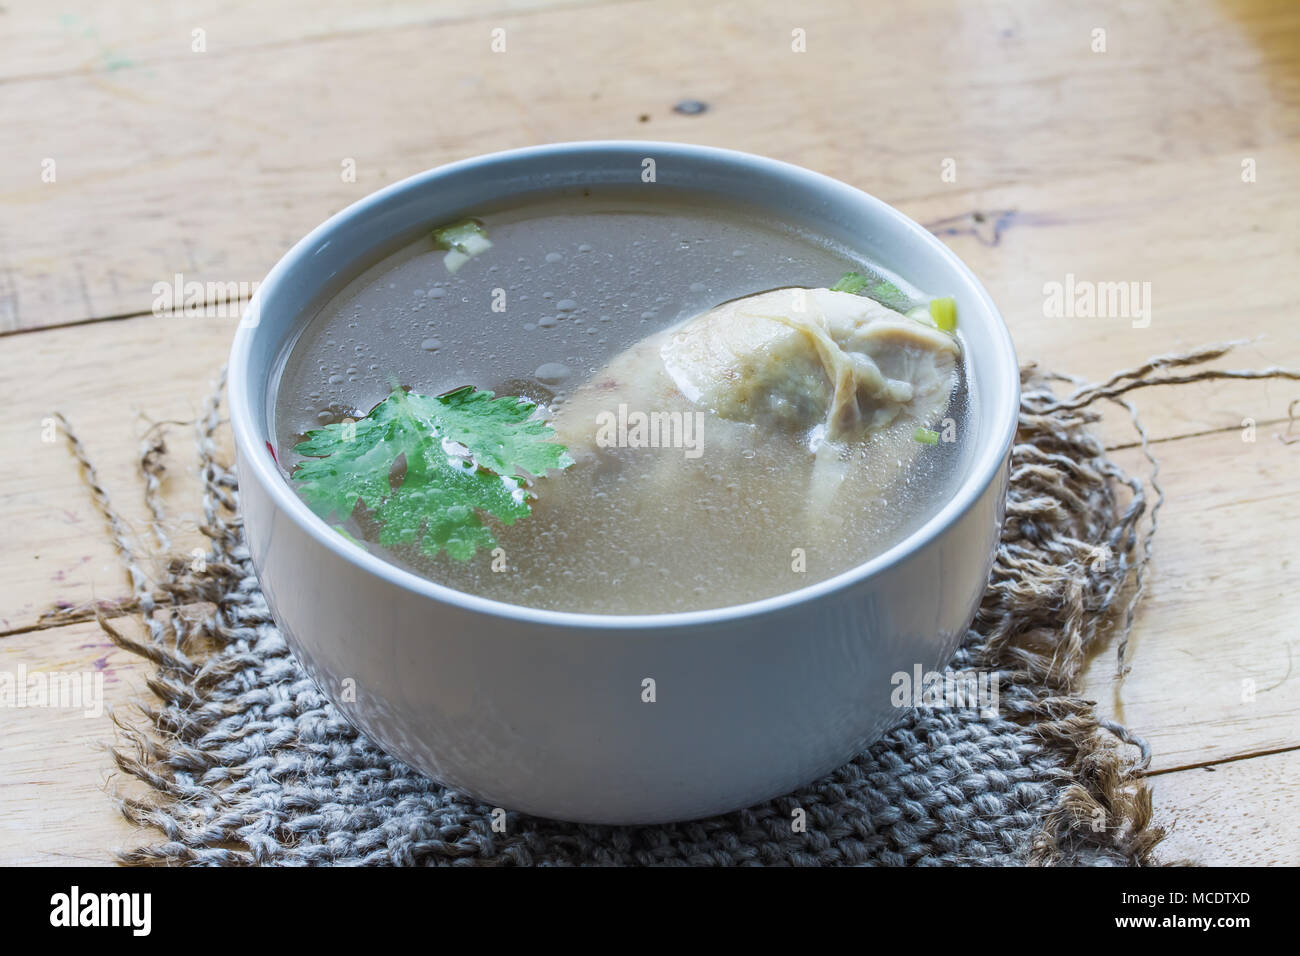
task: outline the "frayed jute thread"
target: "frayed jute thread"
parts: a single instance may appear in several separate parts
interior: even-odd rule
[[[1121,678],[1162,497],[1147,435],[1125,394],[1138,388],[1228,378],[1300,378],[1294,370],[1184,370],[1226,355],[1228,344],[1157,358],[1099,384],[1022,367],[1022,404],[1001,544],[981,607],[950,669],[992,671],[999,678],[999,712],[925,707],[913,711],[869,750],[818,782],[767,804],[708,820],[657,827],[606,827],[565,824],[507,812],[505,833],[493,829],[493,809],[438,784],[377,749],[347,723],[300,668],[275,626],[254,574],[237,516],[237,477],[216,458],[222,376],[196,424],[203,490],[201,531],[210,543],[206,553],[168,556],[171,536],[161,498],[167,454],[161,425],[147,432],[139,457],[155,550],[143,557],[70,425],[57,416],[127,571],[133,598],[109,607],[140,614],[148,636],[135,640],[99,608],[55,608],[55,617],[92,613],[114,643],[156,665],[148,686],[158,700],[139,702],[135,717],[113,714],[120,738],[111,751],[119,771],[145,784],[146,795],[117,798],[126,819],[159,835],[153,842],[118,852],[124,864],[698,864],[994,864],[1143,865],[1164,833],[1152,821],[1152,797],[1141,776],[1151,757],[1148,745],[1074,693],[1080,671],[1093,650],[1113,642]],[[1151,469],[1150,485],[1118,468],[1088,430],[1105,400],[1128,411]],[[807,830],[790,825],[802,809]]]

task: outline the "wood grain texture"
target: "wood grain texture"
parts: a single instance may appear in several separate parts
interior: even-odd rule
[[[1157,849],[1157,861],[1171,863],[1187,862],[1208,866],[1300,866],[1300,830],[1295,821],[1295,795],[1300,792],[1300,749],[1152,777],[1156,822],[1169,830],[1166,839]]]
[[[1083,678],[1081,692],[1099,702],[1099,710],[1128,726],[1152,744],[1154,771],[1300,744],[1296,715],[1300,710],[1300,595],[1294,583],[1300,567],[1300,509],[1293,507],[1300,467],[1300,443],[1288,446],[1261,432],[1249,443],[1235,431],[1182,439],[1164,446],[1160,480],[1166,492],[1147,589],[1128,650],[1131,672],[1120,682],[1112,648],[1094,657]],[[1143,464],[1136,449],[1114,453],[1124,467],[1137,471]]]
[[[54,330],[11,338],[0,349],[0,380],[13,384],[14,414],[0,418],[0,445],[9,452],[0,466],[0,503],[8,520],[10,553],[23,555],[11,574],[0,576],[0,632],[31,628],[52,605],[88,606],[95,602],[117,603],[129,597],[128,579],[77,465],[53,423],[53,412],[64,412],[80,436],[99,473],[102,484],[144,553],[152,536],[138,468],[140,442],[155,422],[165,422],[171,453],[163,490],[178,519],[169,529],[181,551],[204,543],[192,521],[200,512],[200,487],[192,426],[223,365],[237,319],[165,317]]]
[[[0,668],[103,674],[106,701],[118,707],[145,690],[141,665],[107,645],[93,622],[42,628],[38,614],[54,601],[84,607],[126,595],[125,575],[62,440],[42,441],[53,410],[69,415],[133,533],[149,534],[135,458],[151,422],[192,422],[227,352],[235,318],[155,315],[154,282],[256,282],[291,244],[331,213],[388,183],[447,160],[530,143],[591,138],[652,138],[736,147],[803,164],[868,189],[929,227],[974,269],[1005,313],[1022,359],[1094,379],[1161,353],[1228,339],[1248,340],[1221,367],[1300,366],[1294,304],[1300,295],[1300,7],[1291,2],[1101,4],[932,0],[870,9],[871,34],[890,38],[865,50],[860,4],[835,0],[796,9],[784,4],[545,0],[275,4],[189,0],[163,7],[75,0],[57,7],[9,0],[0,22],[0,376],[7,408],[0,420],[0,495],[9,543],[0,585]],[[1300,445],[1278,441],[1300,382],[1214,382],[1134,395],[1153,438],[1167,495],[1146,597],[1130,645],[1131,674],[1117,682],[1110,650],[1092,660],[1081,690],[1153,744],[1157,817],[1175,827],[1159,858],[1242,864],[1295,864],[1300,858],[1293,802],[1300,760],[1299,624]],[[8,712],[0,769],[0,862],[102,862],[133,836],[105,795],[112,764],[96,743],[112,736],[108,720],[45,707]],[[1134,327],[1133,316],[1052,318],[1044,313],[1046,283],[1078,281],[1150,283],[1150,325]],[[194,514],[199,494],[190,425],[171,424],[165,497],[176,515]],[[1122,408],[1098,427],[1112,446],[1134,441]],[[710,104],[698,117],[673,113],[671,104],[689,96]],[[172,527],[181,551],[201,543],[196,530]],[[506,28],[507,53],[490,52],[490,30]],[[1124,466],[1144,470],[1139,451],[1116,452]],[[189,51],[196,27],[206,30],[207,53]],[[807,53],[791,52],[793,29],[806,31]],[[1090,50],[1094,28],[1106,29],[1106,53]],[[44,160],[55,160],[56,181],[42,182]],[[355,183],[340,176],[345,159],[356,161]],[[944,159],[955,161],[955,182],[940,178]]]
[[[978,194],[969,208],[960,211],[942,196],[903,204],[902,209],[940,235],[973,269],[992,294],[1012,331],[1019,357],[1096,381],[1146,358],[1228,340],[1241,343],[1220,367],[1261,368],[1277,365],[1300,370],[1300,336],[1286,317],[1300,294],[1300,218],[1282,213],[1300,193],[1300,144],[1252,153],[1258,167],[1270,170],[1266,181],[1241,182],[1240,153],[1152,164],[1128,173],[1085,176],[1062,183],[1004,186]],[[1300,397],[1298,381],[1214,382],[1187,389],[1147,391],[1134,396],[1155,439],[1285,419],[1289,403]],[[1050,317],[1044,288],[1051,282],[1064,286],[1072,275],[1077,282],[1134,284],[1150,314]],[[1112,443],[1135,440],[1123,413],[1102,427],[1102,434]]]
[[[0,673],[22,674],[40,681],[52,676],[86,682],[89,692],[79,699],[63,698],[77,706],[47,706],[37,703],[5,710],[5,739],[0,758],[0,865],[36,864],[51,865],[108,864],[114,849],[131,843],[135,829],[121,815],[112,801],[112,793],[141,795],[142,787],[120,777],[105,747],[117,738],[111,712],[128,718],[134,701],[151,695],[145,683],[153,665],[117,648],[93,621],[0,638]],[[142,627],[131,618],[119,621],[123,633],[139,638]]]
[[[56,9],[43,2],[9,3],[1,14],[7,54],[0,66],[0,82],[27,81],[68,74],[105,74],[194,57],[199,41],[207,53],[221,55],[238,50],[305,43],[362,32],[381,32],[475,18],[483,18],[565,7],[578,7],[607,0],[438,0],[376,0],[363,4],[338,0],[279,0],[272,4],[246,0],[171,0],[164,4],[148,4],[124,0],[63,0]]]

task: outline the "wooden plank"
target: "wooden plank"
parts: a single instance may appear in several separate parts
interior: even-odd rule
[[[78,468],[51,422],[55,410],[67,414],[100,473],[101,481],[134,536],[149,544],[150,526],[137,464],[142,437],[154,421],[194,422],[225,359],[237,319],[169,317],[122,321],[15,336],[0,349],[0,379],[12,387],[13,414],[0,419],[0,446],[9,452],[0,463],[0,506],[10,521],[8,573],[0,577],[0,632],[36,625],[42,612],[57,603],[80,606],[129,596],[126,574]],[[179,519],[169,528],[180,551],[206,544],[191,520],[200,513],[200,486],[192,425],[169,425],[170,469],[161,489]]]
[[[1286,446],[1261,434],[1251,443],[1231,432],[1179,440],[1165,447],[1160,479],[1166,493],[1146,594],[1128,650],[1132,671],[1118,682],[1113,649],[1095,655],[1083,678],[1082,693],[1099,701],[1099,709],[1148,739],[1154,752],[1153,771],[1300,745],[1300,604],[1295,578],[1300,566],[1300,511],[1293,506],[1300,467],[1300,443]],[[1114,453],[1123,466],[1139,471],[1143,464],[1136,449]]]
[[[1210,866],[1300,866],[1300,829],[1295,826],[1295,795],[1300,792],[1300,749],[1152,777],[1155,822],[1168,828],[1168,835],[1156,851],[1157,862],[1174,863],[1184,861]]]
[[[1155,356],[1233,340],[1242,342],[1217,368],[1286,367],[1300,372],[1300,339],[1289,316],[1300,293],[1300,273],[1293,265],[1300,248],[1300,218],[1278,214],[1300,191],[1300,142],[1256,154],[1257,168],[1269,169],[1267,182],[1242,183],[1239,153],[1052,183],[994,188],[970,197],[971,205],[953,222],[949,202],[941,196],[900,204],[903,210],[944,237],[988,288],[1011,329],[1019,357],[1096,381]],[[1211,382],[1188,389],[1142,391],[1131,395],[1156,439],[1285,419],[1289,403],[1300,397],[1300,381],[1277,380],[1268,382]],[[1123,283],[1138,294],[1130,300],[1130,315],[1054,316],[1046,289],[1053,283],[1063,290],[1072,280],[1081,292],[1085,283]],[[1098,431],[1111,443],[1136,439],[1125,413],[1119,409]],[[1146,316],[1131,306],[1139,300],[1151,310]]]
[[[130,845],[136,831],[117,810],[110,796],[113,792],[141,795],[139,784],[121,778],[104,746],[116,739],[109,709],[128,717],[132,701],[151,695],[145,683],[153,665],[117,648],[93,621],[0,639],[0,674],[20,676],[50,687],[55,679],[76,681],[85,691],[80,698],[64,697],[62,703],[76,706],[46,706],[30,695],[25,706],[5,708],[5,744],[0,749],[0,865],[78,865],[111,863],[113,848]],[[132,618],[120,621],[124,633],[139,637],[141,627]]]
[[[1140,176],[1148,164],[1211,163],[1234,183],[1243,151],[1268,157],[1246,212],[1221,211],[1245,242],[1257,217],[1273,222],[1286,196],[1278,184],[1295,152],[1281,146],[1300,136],[1295,74],[1282,68],[1300,44],[1300,10],[1293,6],[1189,7],[1171,3],[1097,9],[988,2],[955,14],[947,3],[888,7],[872,13],[872,34],[892,38],[865,54],[855,6],[842,0],[791,16],[778,5],[758,8],[638,2],[322,37],[316,42],[246,48],[93,74],[57,76],[0,84],[0,138],[10,154],[0,169],[0,203],[10,208],[0,240],[0,331],[150,311],[154,286],[178,273],[202,282],[255,282],[290,244],[327,215],[384,184],[447,160],[511,146],[563,139],[653,137],[743,148],[815,167],[897,202],[944,194],[944,216],[971,210],[973,197],[1008,182],[1043,185],[1059,200],[1034,211],[1051,218],[1080,180],[1108,173]],[[1217,288],[1236,292],[1236,268],[1212,266],[1224,245],[1180,204],[1151,204],[1131,190],[1110,196],[1111,219],[1073,236],[1079,247],[1116,247],[1114,216],[1155,217],[1175,234],[1143,252],[1181,265],[1195,249],[1202,273],[1217,273]],[[1166,275],[1125,248],[1119,278]],[[1092,53],[1089,40],[1099,17],[1113,24],[1107,53]],[[712,105],[702,116],[679,116],[670,106],[686,96]],[[507,29],[507,53],[491,53],[488,33],[497,24]],[[958,161],[955,184],[939,178],[945,157]],[[1220,315],[1191,331],[1201,337],[1223,329]],[[792,52],[792,30],[806,30],[807,53]],[[1162,283],[1160,300],[1173,308],[1178,292]],[[56,182],[40,179],[46,159],[55,160]],[[342,165],[355,160],[355,182],[343,182]],[[628,69],[628,50],[653,50]],[[1055,273],[1091,264],[1075,259],[1051,269]]]
[[[0,82],[41,78],[68,73],[103,74],[191,57],[200,41],[206,53],[217,56],[241,49],[315,41],[325,37],[430,25],[472,17],[500,16],[562,6],[573,7],[611,0],[439,0],[434,5],[420,0],[385,0],[360,5],[342,0],[278,0],[273,4],[239,0],[217,3],[210,0],[173,0],[166,4],[143,4],[126,0],[62,0],[56,13],[46,2],[6,3],[2,20],[6,42],[6,57],[0,65]]]

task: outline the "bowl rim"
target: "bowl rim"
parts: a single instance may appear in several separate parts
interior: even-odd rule
[[[425,188],[452,173],[480,165],[570,153],[586,154],[607,151],[629,151],[732,164],[739,169],[759,169],[818,189],[851,194],[875,215],[894,220],[967,283],[988,315],[995,340],[984,344],[1006,361],[1008,374],[1000,381],[980,382],[980,405],[989,408],[989,435],[953,496],[914,531],[880,554],[839,574],[793,590],[754,601],[701,610],[643,614],[612,614],[532,608],[463,592],[408,571],[346,541],[300,499],[268,455],[250,402],[249,360],[260,324],[240,321],[230,351],[228,381],[230,416],[242,482],[255,479],[273,503],[304,533],[344,561],[403,590],[470,612],[522,623],[593,630],[662,629],[722,624],[789,610],[862,584],[920,551],[951,528],[983,496],[1003,468],[1018,426],[1020,390],[1017,359],[1008,327],[984,286],[962,260],[928,230],[885,202],[849,184],[798,165],[741,151],[695,144],[628,139],[559,142],[498,151],[444,164],[402,179],[365,196],[326,219],[286,252],[256,289],[246,312],[255,316],[267,291],[310,262],[314,249],[350,222],[402,192]]]

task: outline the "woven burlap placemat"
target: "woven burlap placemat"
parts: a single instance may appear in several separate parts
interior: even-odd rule
[[[118,851],[127,864],[887,864],[1144,864],[1163,833],[1151,823],[1152,801],[1140,774],[1151,756],[1145,743],[1095,713],[1094,703],[1074,692],[1082,666],[1100,647],[1113,646],[1120,670],[1155,530],[1161,495],[1145,432],[1124,394],[1136,388],[1217,378],[1297,377],[1295,372],[1191,369],[1228,351],[1220,346],[1150,361],[1096,385],[1023,367],[1021,412],[1001,545],[982,605],[950,669],[996,673],[1000,697],[998,709],[919,707],[864,753],[818,782],[765,804],[711,819],[665,826],[615,827],[566,824],[507,812],[503,831],[493,810],[386,755],[351,726],[308,678],[275,626],[253,570],[237,516],[238,486],[233,468],[218,461],[214,436],[220,426],[220,382],[195,426],[204,487],[200,528],[211,545],[206,554],[169,555],[176,522],[162,509],[161,484],[168,462],[163,425],[150,429],[139,457],[154,541],[132,536],[68,422],[59,418],[129,574],[134,597],[126,609],[142,616],[148,637],[133,640],[101,612],[98,622],[118,645],[153,662],[152,698],[113,716],[121,732],[111,751],[121,772],[146,784],[148,796],[115,797],[126,817],[146,830],[139,845]],[[1127,410],[1152,470],[1147,480],[1128,474],[1112,461],[1089,429],[1104,401]],[[50,619],[87,615],[85,608],[59,608]]]

